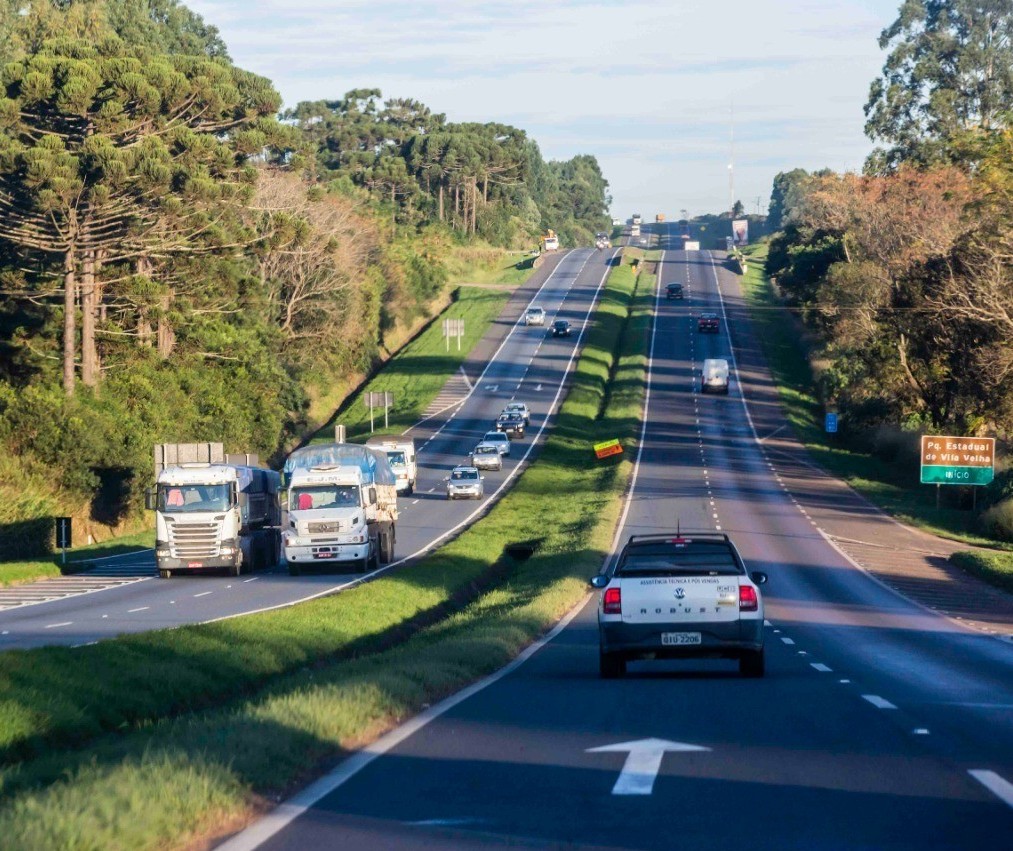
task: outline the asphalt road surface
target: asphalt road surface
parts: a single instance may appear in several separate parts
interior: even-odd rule
[[[721,529],[732,536],[750,568],[767,571],[767,676],[759,680],[739,678],[734,661],[635,662],[623,680],[598,679],[595,604],[585,605],[526,661],[380,740],[225,846],[229,851],[257,847],[278,851],[311,848],[479,849],[488,847],[670,849],[973,849],[1008,847],[1013,827],[1013,644],[967,628],[904,598],[855,566],[825,538],[810,502],[791,491],[762,441],[783,423],[775,407],[744,407],[751,394],[735,373],[728,397],[698,393],[701,360],[733,355],[724,311],[733,309],[733,338],[747,329],[734,301],[735,277],[710,252],[682,252],[674,230],[665,226],[661,284],[680,280],[690,291],[686,302],[658,300],[653,333],[648,408],[634,489],[618,540],[636,532]],[[703,309],[722,313],[721,334],[698,335],[694,319]],[[770,381],[762,361],[743,363],[742,374]]]
[[[395,563],[384,569],[395,569],[420,556],[478,517],[516,476],[543,438],[564,395],[563,390],[610,264],[617,252],[578,248],[550,259],[510,302],[477,349],[484,354],[482,364],[471,363],[471,389],[463,400],[410,431],[421,447],[416,493],[400,500]],[[238,577],[186,576],[163,580],[156,579],[152,552],[110,560],[88,573],[0,591],[0,650],[58,644],[79,646],[117,635],[196,623],[260,611],[335,592],[363,579],[363,574],[289,576],[285,567]],[[531,411],[531,423],[525,438],[514,442],[501,472],[485,471],[485,499],[447,501],[443,479],[454,465],[463,463],[508,401],[527,402]],[[528,305],[545,308],[546,326],[525,326],[519,320]],[[570,320],[574,330],[570,338],[553,338],[548,330],[555,318]]]

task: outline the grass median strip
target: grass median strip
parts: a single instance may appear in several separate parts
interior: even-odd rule
[[[187,846],[195,837],[225,833],[334,760],[420,708],[503,665],[586,594],[585,579],[600,567],[616,520],[640,418],[647,334],[652,298],[644,280],[638,291],[632,269],[625,265],[612,272],[556,426],[537,461],[486,518],[419,565],[341,595],[272,614],[114,641],[75,651],[46,650],[7,654],[0,659],[0,683],[6,702],[0,717],[8,758],[0,773],[0,847],[162,848]],[[429,612],[500,564],[502,580],[457,612],[385,646],[381,639],[414,612]],[[627,450],[626,455],[595,464],[590,443],[618,436]],[[522,540],[530,541],[534,552],[525,561],[503,558],[505,548]],[[53,705],[61,691],[68,696],[58,708]],[[20,747],[24,762],[10,761]]]

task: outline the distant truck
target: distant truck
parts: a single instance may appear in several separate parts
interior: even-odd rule
[[[288,491],[288,521],[283,533],[284,550],[290,574],[297,575],[312,565],[350,565],[363,572],[394,560],[398,514],[396,480],[385,452],[369,446],[337,444],[313,444],[293,452],[286,461],[284,469]]]
[[[640,223],[635,223],[631,226],[630,233],[632,237],[639,237],[641,233]]]
[[[156,563],[161,579],[188,572],[223,571],[236,577],[246,570],[276,566],[280,559],[280,476],[277,472],[256,466],[256,456],[235,456],[225,456],[219,444],[161,444],[156,449],[156,487],[147,494],[147,507],[156,511]],[[201,461],[172,461],[173,457],[194,455],[193,448],[208,459]]]
[[[542,239],[542,246],[544,251],[551,251],[559,249],[560,245],[558,237],[552,229],[548,229]]]
[[[634,213],[632,217],[631,224],[639,226],[642,222],[642,218],[640,213]]]
[[[658,223],[662,223],[666,220],[664,214],[660,214],[656,214],[655,218],[655,222]]]
[[[414,438],[374,436],[368,439],[366,446],[386,453],[388,461],[396,479],[396,489],[399,494],[410,495],[414,492],[417,478],[417,452]]]

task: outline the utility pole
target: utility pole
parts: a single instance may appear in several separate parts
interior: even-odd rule
[[[731,106],[730,137],[730,154],[728,167],[729,181],[729,212],[730,230],[731,228],[731,222],[734,218],[735,195],[734,184],[735,137],[734,136],[734,98],[732,98]]]

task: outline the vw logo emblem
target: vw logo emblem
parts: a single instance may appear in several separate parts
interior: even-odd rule
[[[684,599],[685,595],[685,590],[681,587],[676,588],[674,593],[676,598],[680,600]]]

